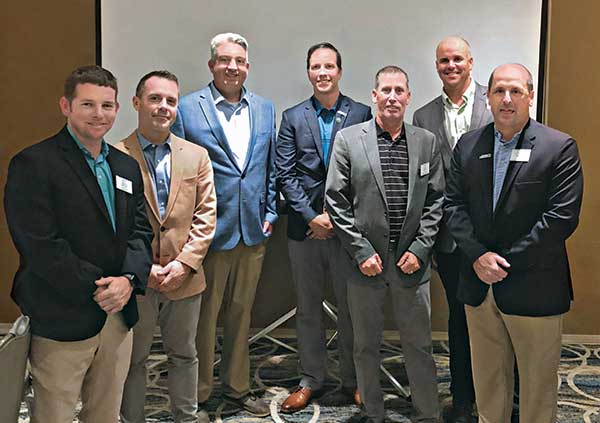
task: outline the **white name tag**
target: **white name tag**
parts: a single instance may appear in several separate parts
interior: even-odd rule
[[[131,181],[118,175],[116,175],[116,185],[117,189],[118,189],[125,192],[129,194],[133,194],[132,183]]]
[[[420,176],[424,176],[429,174],[430,170],[430,165],[428,161],[427,163],[420,164]]]
[[[511,154],[510,161],[517,162],[528,162],[530,157],[531,151],[531,149],[514,149]]]
[[[479,156],[479,159],[487,159],[492,157],[491,153],[486,153],[488,154],[483,154]]]

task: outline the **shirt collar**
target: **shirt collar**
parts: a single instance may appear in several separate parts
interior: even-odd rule
[[[223,102],[227,104],[236,106],[237,104],[242,103],[249,104],[247,93],[246,87],[242,87],[240,102],[238,103],[232,103],[226,100],[222,94],[218,90],[215,86],[214,82],[210,81],[209,85],[215,106]]]
[[[500,131],[497,130],[495,126],[494,127],[494,136],[496,143],[498,143],[503,146],[511,146],[516,143],[520,136],[523,130],[524,129],[522,129],[515,134],[509,141],[503,140]]]
[[[386,131],[378,125],[377,121],[376,123],[376,129],[377,137],[385,136],[385,134],[387,134],[387,138],[392,141],[397,141],[401,140],[406,139],[406,133],[405,131],[406,125],[403,123],[400,135],[399,136],[396,140],[392,140],[391,135],[388,131]]]
[[[78,147],[83,153],[87,157],[94,160],[93,156],[89,150],[80,142],[71,129],[67,124],[67,129],[69,133],[73,139],[76,143]],[[103,139],[101,143],[101,150],[98,158],[102,159],[106,159],[109,154],[109,147],[107,143]]]
[[[136,131],[136,135],[142,149],[142,150],[146,150],[148,147],[156,145],[147,140],[139,131]],[[164,145],[166,145],[170,151],[171,147],[171,137],[170,133]]]
[[[334,112],[337,112],[340,102],[341,95],[340,95],[331,109],[325,109],[323,105],[319,102],[315,96],[314,95],[311,97],[311,101],[316,111],[317,116],[319,116],[322,110],[330,110]]]
[[[468,104],[472,103],[474,97],[476,86],[475,82],[473,78],[471,78],[471,82],[465,91],[462,95],[464,103],[460,106],[461,108]],[[456,107],[456,106],[449,97],[446,93],[444,89],[442,89],[442,94],[443,104],[447,107]]]

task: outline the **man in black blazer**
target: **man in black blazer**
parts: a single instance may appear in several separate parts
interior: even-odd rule
[[[77,401],[80,394],[83,405],[78,419],[88,422],[116,422],[131,353],[131,327],[139,320],[134,293],[143,294],[152,260],[150,246],[152,231],[146,216],[141,173],[135,161],[107,144],[102,138],[112,126],[118,109],[116,80],[110,72],[98,66],[85,66],[74,70],[66,79],[64,95],[60,100],[60,109],[67,119],[67,125],[57,134],[18,153],[10,162],[4,201],[9,230],[20,256],[20,264],[14,280],[12,296],[24,314],[30,316],[32,335],[30,357],[34,394],[32,422],[69,423],[73,421]]]
[[[487,107],[486,94],[486,87],[477,83],[472,77],[473,58],[469,44],[464,38],[451,36],[440,41],[436,48],[435,66],[443,86],[441,94],[415,112],[412,119],[414,125],[428,130],[435,134],[440,146],[445,175],[449,172],[453,148],[458,140],[464,133],[484,126],[492,121],[492,115]],[[450,419],[453,423],[468,423],[473,421],[472,411],[475,398],[472,375],[468,332],[464,306],[456,297],[459,277],[460,252],[442,221],[436,240],[434,251],[437,267],[446,295],[448,306],[448,341],[449,345],[452,404]]]
[[[283,413],[292,413],[305,408],[314,391],[320,389],[327,374],[327,357],[322,308],[326,287],[330,280],[334,288],[338,309],[338,348],[340,360],[340,376],[344,390],[355,397],[355,402],[361,402],[356,394],[356,377],[352,355],[352,340],[353,336],[346,296],[346,281],[342,270],[336,266],[338,254],[342,251],[338,238],[334,235],[329,216],[324,207],[325,180],[335,135],[342,128],[369,120],[371,116],[370,108],[341,94],[338,83],[342,75],[341,54],[331,43],[323,42],[310,47],[307,54],[307,76],[313,87],[313,96],[284,112],[277,141],[276,163],[280,188],[289,205],[288,224],[288,244],[292,272],[296,290],[297,302],[296,324],[299,346],[300,367],[302,376],[299,388],[286,399],[280,408]]]
[[[501,65],[493,71],[488,86],[488,99],[495,123],[464,135],[455,148],[447,184],[443,218],[462,253],[458,297],[465,305],[470,337],[474,380],[480,422],[509,422],[512,403],[514,355],[517,361],[520,377],[520,421],[530,423],[555,422],[557,406],[556,374],[560,357],[562,317],[569,309],[572,298],[572,288],[565,242],[576,228],[582,200],[583,177],[576,143],[570,136],[540,124],[529,118],[529,108],[533,103],[533,81],[530,73],[522,64]]]

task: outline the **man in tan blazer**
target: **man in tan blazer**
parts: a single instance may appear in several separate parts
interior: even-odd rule
[[[122,421],[128,423],[141,423],[145,421],[144,412],[146,377],[146,360],[149,354],[157,321],[160,326],[162,339],[168,358],[168,387],[174,422],[209,422],[208,414],[197,411],[197,387],[198,363],[195,342],[202,292],[206,286],[202,264],[214,234],[216,221],[216,200],[211,162],[205,149],[171,134],[170,128],[176,117],[179,91],[177,77],[167,71],[153,71],[141,78],[132,103],[138,114],[138,129],[115,146],[137,160],[142,171],[148,215],[155,235],[152,245],[153,263],[145,297],[139,298],[140,320],[134,328],[132,360],[125,386],[121,414]]]

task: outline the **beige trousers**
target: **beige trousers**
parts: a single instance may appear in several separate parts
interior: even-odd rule
[[[510,423],[513,397],[514,373],[514,358],[516,357],[519,374],[519,407],[521,423],[552,423],[556,422],[557,404],[557,374],[561,350],[562,315],[539,317],[508,315],[501,312],[496,305],[493,295],[493,290],[489,289],[488,295],[482,304],[477,307],[465,306],[467,320],[470,337],[473,373],[477,406],[479,414],[479,423]]]
[[[224,333],[219,376],[223,386],[223,394],[235,398],[240,398],[246,395],[250,388],[249,373],[250,369],[248,340],[252,306],[254,302],[256,289],[261,272],[266,247],[265,243],[250,247],[240,243],[231,250],[213,252],[209,251],[203,263],[208,288],[204,291],[197,332],[196,343],[198,355],[198,402],[202,403],[208,400],[212,391],[213,383],[213,365],[215,357],[215,342],[217,322],[220,309],[223,309],[222,318]]]
[[[96,336],[82,341],[68,342],[57,341],[33,335],[31,342],[30,360],[34,394],[31,423],[73,423],[77,402],[81,394],[82,406],[79,416],[80,423],[117,423],[124,382],[129,368],[132,346],[132,332],[127,329],[120,313],[108,317],[102,330]]]

